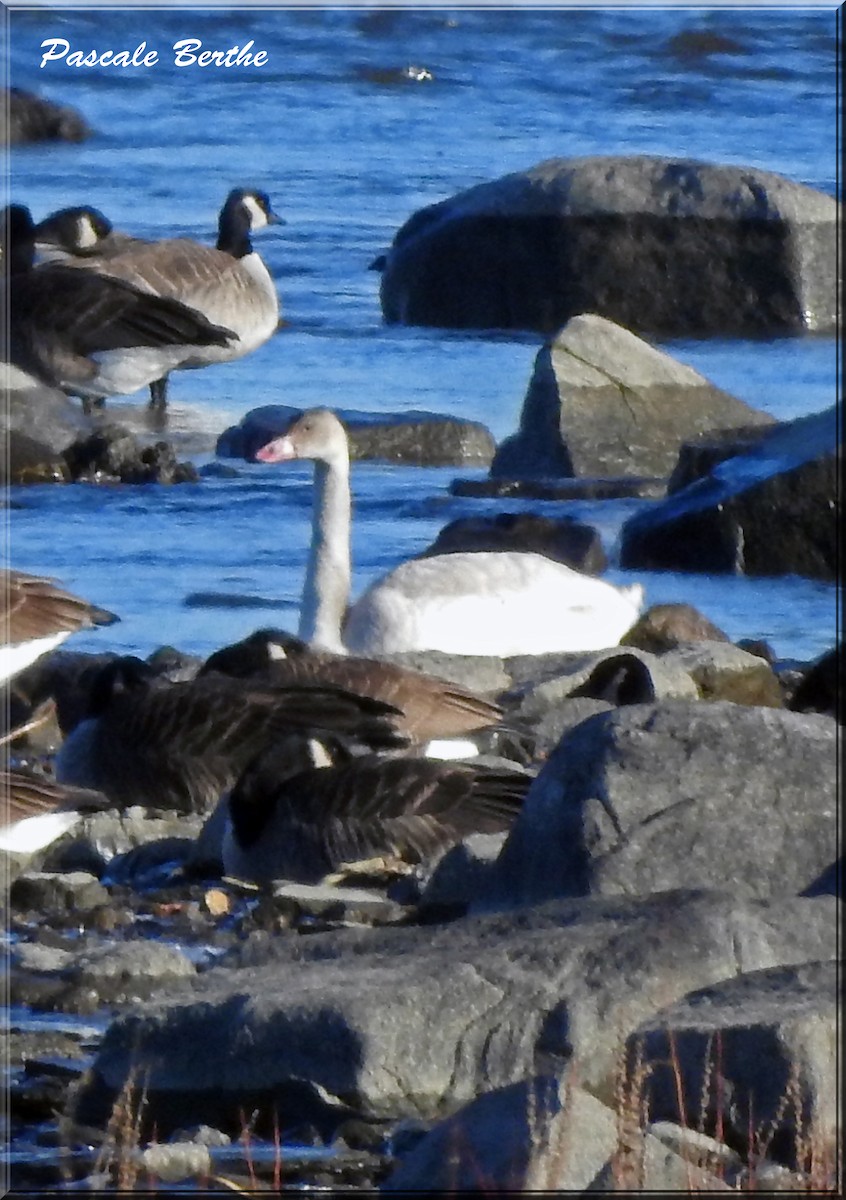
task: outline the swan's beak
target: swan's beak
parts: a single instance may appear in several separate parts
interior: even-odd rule
[[[263,462],[278,462],[290,460],[297,457],[295,446],[289,436],[283,436],[273,440],[255,452],[255,460]]]

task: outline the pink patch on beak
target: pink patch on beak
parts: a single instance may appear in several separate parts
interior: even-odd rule
[[[277,462],[289,460],[296,457],[296,451],[287,435],[273,440],[258,450],[255,455],[255,460],[263,462]]]

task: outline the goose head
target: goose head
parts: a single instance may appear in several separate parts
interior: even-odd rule
[[[219,215],[217,248],[240,257],[252,252],[250,237],[254,233],[272,224],[285,224],[285,220],[273,211],[269,197],[265,192],[253,189],[237,188],[230,192],[224,203]]]
[[[330,409],[316,408],[307,411],[295,419],[284,434],[274,439],[257,451],[255,456],[258,461],[274,463],[300,459],[306,459],[324,463],[330,467],[346,467],[349,461],[349,450],[346,430],[339,418]]]
[[[207,658],[200,670],[200,676],[215,671],[231,676],[247,677],[260,672],[274,662],[307,653],[309,648],[302,640],[282,630],[263,627],[240,641],[224,647]]]
[[[72,254],[95,250],[113,231],[112,223],[101,211],[90,206],[76,206],[57,210],[35,226],[34,237],[36,248],[41,252],[57,250]]]

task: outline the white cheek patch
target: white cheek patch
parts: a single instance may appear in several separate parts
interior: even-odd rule
[[[242,201],[243,205],[250,217],[250,226],[252,230],[256,230],[266,227],[268,224],[267,215],[254,196],[248,194],[243,197]]]
[[[99,240],[99,236],[94,228],[90,216],[83,215],[78,219],[76,244],[79,249],[87,249],[96,245]]]
[[[332,765],[332,761],[331,757],[324,746],[318,739],[311,738],[307,740],[307,746],[310,758],[314,767],[321,769]]]
[[[270,661],[277,661],[287,659],[287,654],[283,645],[279,643],[271,641],[267,643],[267,650]]]

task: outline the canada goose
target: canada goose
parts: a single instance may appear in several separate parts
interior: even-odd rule
[[[637,617],[644,596],[640,584],[620,589],[535,553],[509,551],[456,553],[407,560],[371,585],[347,612],[351,575],[350,556],[351,505],[347,433],[338,417],[328,409],[311,409],[295,420],[285,434],[256,452],[261,462],[285,462],[299,458],[314,460],[315,493],[311,545],[301,609],[299,636],[308,642],[333,651],[375,655],[416,650],[438,650],[449,653],[505,656],[600,649],[616,644]]]
[[[214,674],[175,684],[158,676],[141,660],[128,656],[104,664],[91,688],[86,718],[67,736],[55,760],[58,780],[102,791],[121,807],[134,804],[199,812],[216,804],[221,793],[233,784],[248,762],[279,740],[296,737],[328,743],[331,748],[321,761],[329,761],[336,745],[372,750],[403,747],[406,740],[394,729],[395,708],[335,687],[274,687]]]
[[[3,218],[3,265],[8,282],[9,306],[0,318],[0,352],[2,358],[38,380],[89,400],[136,390],[160,376],[162,363],[182,361],[186,342],[227,347],[233,335],[230,330],[211,324],[204,315],[173,298],[156,296],[129,282],[92,271],[78,271],[71,265],[48,263],[34,268],[33,220],[28,209],[17,204],[6,208]]]
[[[115,230],[110,220],[99,210],[90,206],[77,206],[59,209],[35,225],[34,236],[35,249],[38,261],[61,261],[76,257],[112,257],[134,246],[154,244],[148,240],[136,238]]]
[[[0,682],[5,682],[49,651],[54,649],[75,631],[113,623],[119,620],[116,615],[98,607],[65,590],[51,579],[3,568],[0,572]]]
[[[301,744],[299,759],[287,754],[283,763],[272,753],[254,761],[243,773],[228,795],[228,820],[223,836],[223,864],[226,875],[258,883],[282,878],[312,884],[349,866],[376,858],[413,864],[433,858],[470,833],[507,831],[516,816],[532,780],[530,775],[465,764],[447,764],[419,758],[394,758],[369,755],[318,768],[309,761],[307,746]]]
[[[317,685],[335,685],[392,705],[401,711],[395,725],[412,741],[419,744],[442,738],[455,738],[498,723],[504,717],[500,707],[460,686],[417,670],[380,660],[340,655],[309,646],[301,640],[279,630],[261,629],[239,642],[215,652],[207,659],[200,672],[218,671],[229,675],[271,682],[278,685],[305,683]]]
[[[240,188],[231,190],[220,212],[216,247],[210,247],[188,238],[171,238],[153,242],[129,239],[126,247],[116,253],[112,244],[101,257],[86,247],[65,261],[70,266],[124,280],[142,290],[180,301],[202,313],[210,323],[233,331],[233,339],[225,346],[187,341],[179,361],[163,355],[161,374],[150,382],[150,405],[162,411],[166,405],[168,372],[174,369],[186,369],[235,360],[258,348],[278,330],[279,302],[275,284],[262,258],[254,251],[250,235],[272,223],[285,223],[272,210],[268,196],[262,191]],[[83,219],[76,224],[84,240],[97,230],[96,223]],[[45,235],[42,227],[39,237],[64,236],[66,245],[72,223],[60,224],[59,234]]]
[[[0,827],[0,850],[15,854],[30,854],[44,848],[74,826],[84,812],[108,808],[108,799],[101,793],[85,789],[65,786],[48,779],[19,771],[12,770],[0,772],[0,794],[3,798],[4,805]]]

